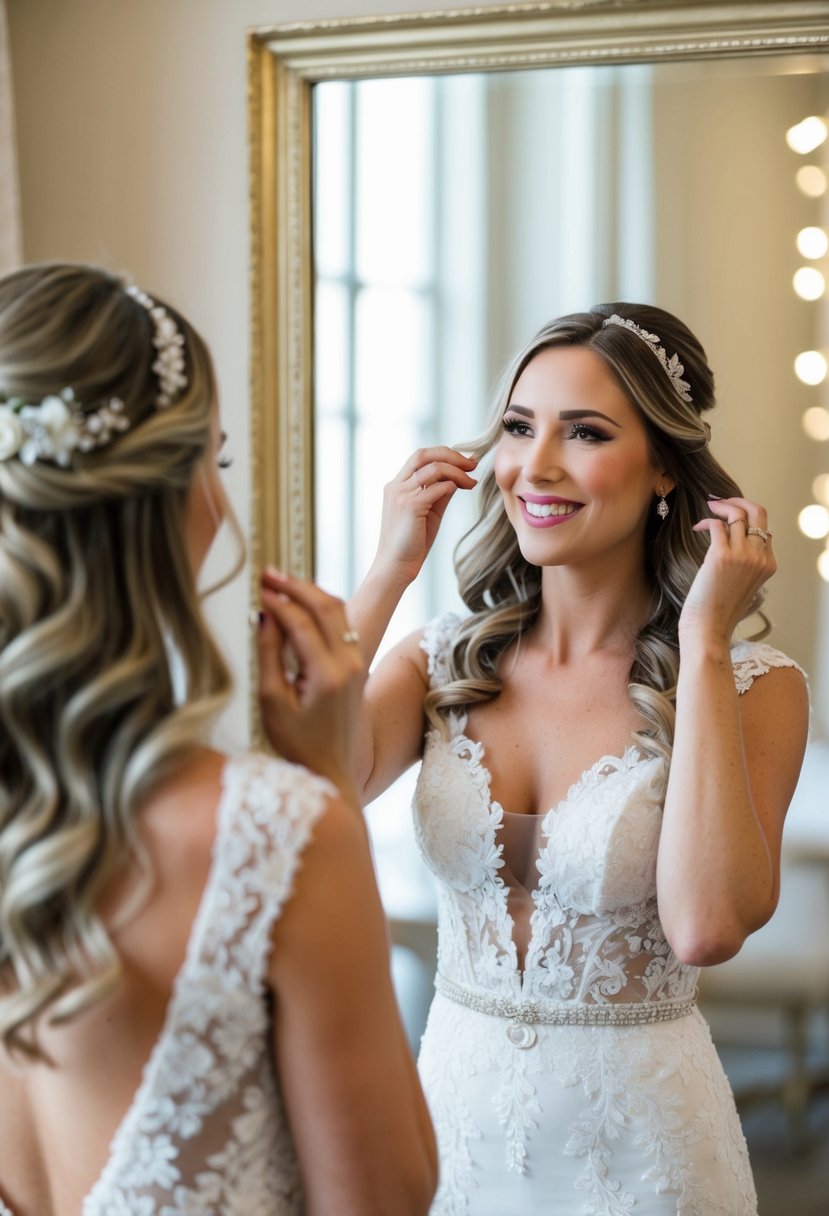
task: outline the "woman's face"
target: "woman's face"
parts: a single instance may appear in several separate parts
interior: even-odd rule
[[[503,431],[495,449],[494,473],[524,558],[536,566],[578,564],[616,552],[642,556],[647,511],[655,509],[654,494],[670,491],[675,482],[653,463],[643,421],[597,353],[583,347],[553,347],[540,351],[524,369],[515,384],[503,420]]]
[[[185,543],[194,575],[198,574],[226,513],[227,503],[219,471],[223,464],[221,452],[225,437],[221,429],[218,406],[214,404],[211,415],[208,444],[203,456],[195,467],[192,481],[185,506],[184,523]]]

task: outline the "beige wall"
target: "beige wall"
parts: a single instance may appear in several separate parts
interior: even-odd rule
[[[51,258],[86,259],[129,271],[141,284],[179,305],[205,335],[214,353],[229,447],[236,459],[227,483],[244,525],[248,522],[248,227],[245,32],[251,25],[458,7],[438,0],[210,0],[7,0],[19,148],[25,258],[29,261]],[[247,651],[248,583],[243,577],[217,596],[210,613],[239,678],[239,692],[228,720],[229,743],[244,743],[247,732]]]

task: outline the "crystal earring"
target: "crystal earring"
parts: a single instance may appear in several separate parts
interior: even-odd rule
[[[666,500],[664,492],[658,491],[656,492],[660,494],[660,499],[657,505],[656,511],[663,523],[669,515],[670,508]]]

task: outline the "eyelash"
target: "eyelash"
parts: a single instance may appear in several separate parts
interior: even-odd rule
[[[601,430],[590,424],[576,421],[570,425],[565,438],[576,439],[591,443],[600,443],[607,442],[610,437]],[[503,429],[509,433],[523,437],[528,436],[530,432],[530,423],[512,418],[504,418],[503,423]]]
[[[233,458],[223,453],[222,450],[227,441],[227,434],[222,431],[221,440],[220,453],[217,462],[218,469],[227,469],[231,467],[233,463]]]

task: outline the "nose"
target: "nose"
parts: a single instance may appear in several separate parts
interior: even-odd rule
[[[524,475],[529,482],[535,485],[556,483],[562,480],[565,475],[561,462],[560,444],[551,438],[538,437],[527,447],[524,465]]]

